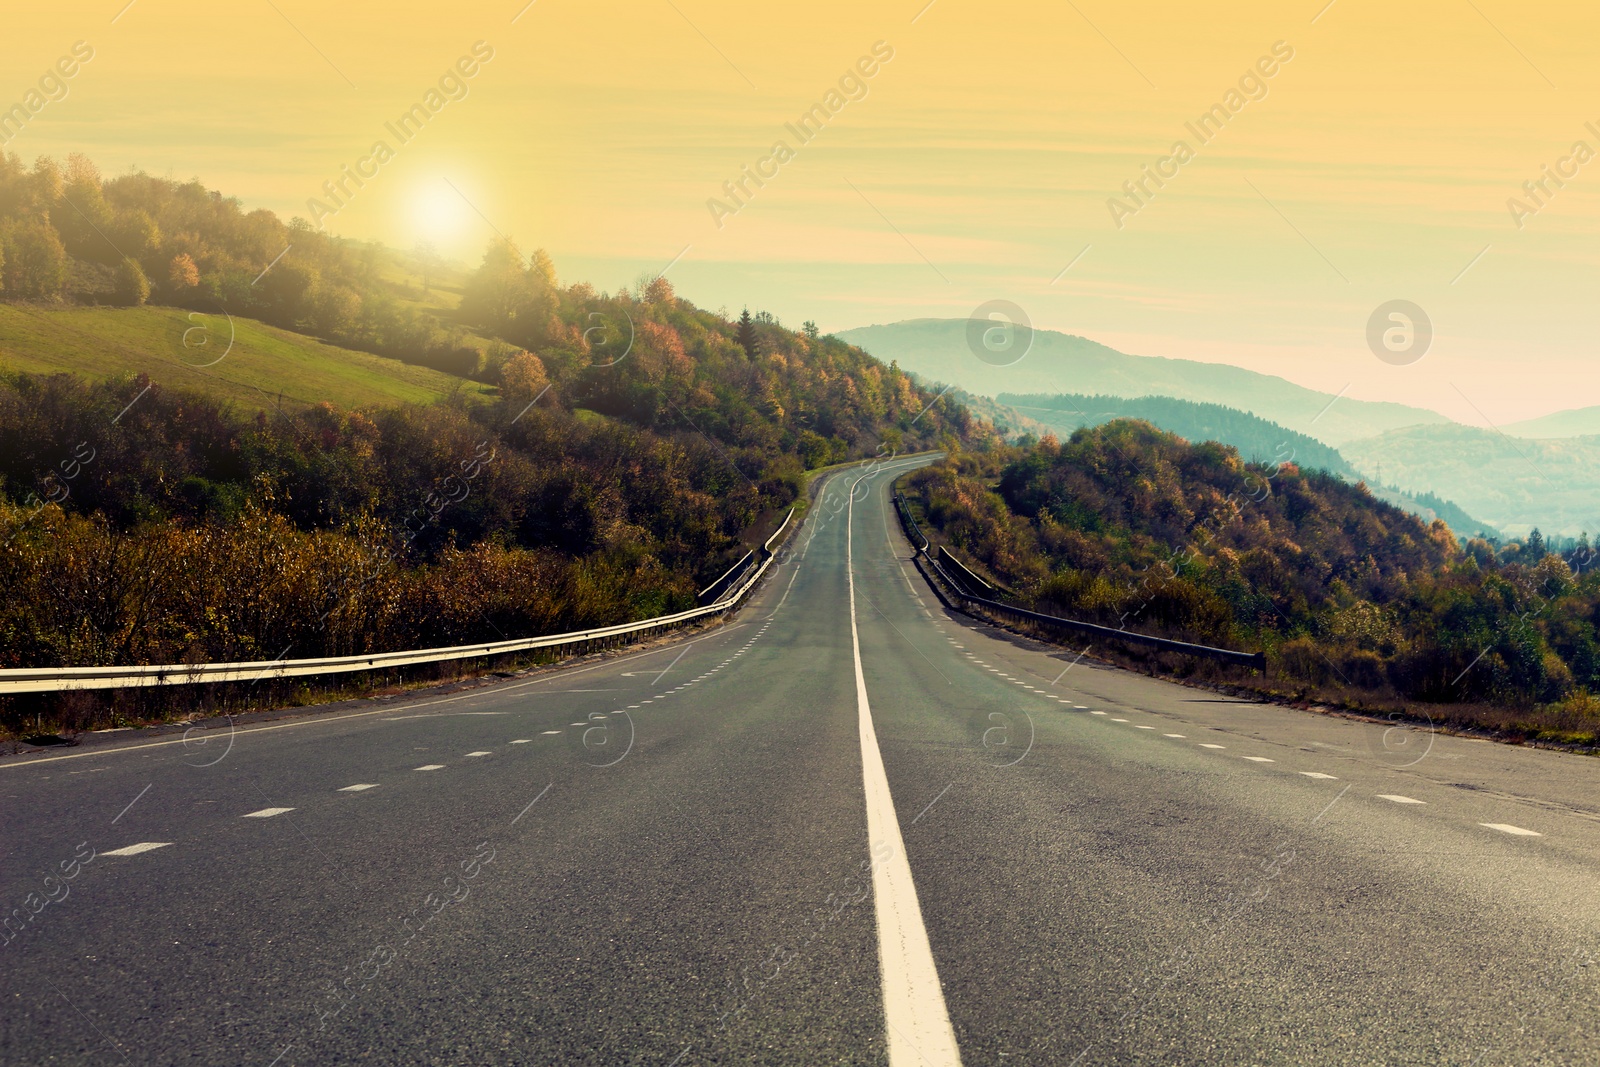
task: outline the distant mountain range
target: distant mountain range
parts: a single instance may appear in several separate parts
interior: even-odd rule
[[[968,319],[919,319],[843,331],[838,336],[925,378],[994,397],[997,393],[1102,394],[1129,398],[1158,395],[1226,406],[1256,414],[1332,446],[1391,430],[1421,424],[1449,424],[1448,418],[1430,410],[1392,403],[1355,400],[1302,387],[1282,378],[1227,365],[1178,359],[1128,355],[1082,337],[1046,330],[1035,330],[1027,356],[1010,366],[996,366],[977,357],[968,345]]]
[[[1536,525],[1547,535],[1600,531],[1600,436],[1535,440],[1512,438],[1491,430],[1452,424],[1445,426],[1418,426],[1393,431],[1344,445],[1340,451],[1356,467],[1375,479],[1413,490],[1425,488],[1446,497],[1510,535],[1521,536]]]
[[[1541,439],[1589,436],[1600,436],[1600,405],[1584,408],[1567,410],[1501,427],[1501,431],[1512,437]]]
[[[1373,493],[1426,518],[1441,517],[1461,536],[1484,530],[1520,537],[1535,525],[1548,535],[1600,531],[1600,406],[1564,411],[1491,430],[1462,426],[1431,410],[1392,403],[1361,401],[1304,388],[1281,378],[1223,364],[1123,354],[1100,343],[1056,331],[1037,330],[1025,357],[1007,366],[994,365],[1005,357],[978,358],[968,343],[968,319],[918,319],[848,330],[837,336],[920,377],[996,399],[1017,416],[985,409],[1021,430],[1034,421],[1063,433],[1118,417],[1137,417],[1191,440],[1217,440],[1237,447],[1246,458],[1274,461],[1286,442],[1299,463],[1367,482]]]
[[[1472,537],[1481,532],[1500,533],[1493,525],[1473,517],[1454,503],[1429,493],[1405,492],[1375,484],[1354,467],[1339,450],[1253,414],[1216,404],[1204,404],[1156,395],[1132,399],[1110,396],[1002,394],[997,398],[1004,407],[1066,436],[1082,426],[1097,426],[1117,418],[1138,418],[1192,442],[1215,441],[1235,447],[1245,460],[1264,463],[1293,462],[1304,468],[1320,468],[1351,482],[1369,481],[1369,490],[1376,496],[1426,520],[1443,519],[1459,537]]]

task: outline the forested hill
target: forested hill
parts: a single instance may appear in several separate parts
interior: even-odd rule
[[[1358,481],[1360,476],[1334,447],[1253,414],[1220,404],[1203,403],[1156,395],[1131,398],[1109,395],[1057,394],[1001,394],[997,399],[1024,412],[1067,435],[1084,426],[1096,426],[1120,418],[1141,419],[1193,442],[1213,440],[1232,446],[1249,462],[1293,462],[1302,467],[1314,467]]]
[[[1600,730],[1600,652],[1594,629],[1600,618],[1600,575],[1588,544],[1563,556],[1547,552],[1542,541],[1496,549],[1478,538],[1460,544],[1441,521],[1428,525],[1325,472],[1244,463],[1234,449],[1213,443],[1192,445],[1137,420],[1119,420],[1057,440],[956,459],[906,477],[909,495],[931,529],[1017,591],[1023,601],[1049,613],[1226,647],[1266,650],[1276,683],[1351,699],[1545,707],[1544,721],[1581,723],[1587,737]]]
[[[7,368],[6,337],[0,337],[0,606],[0,666],[34,666],[272,658],[446,644],[610,623],[690,606],[698,589],[802,494],[804,471],[838,461],[935,446],[987,448],[993,428],[846,342],[747,313],[735,322],[681,300],[664,278],[611,294],[559,281],[549,256],[496,241],[477,268],[453,281],[439,263],[329,237],[201,188],[135,173],[103,182],[86,159],[25,169],[11,156],[0,167],[0,294],[58,336],[61,359],[78,358],[80,374],[37,375]],[[435,403],[276,404],[269,382],[255,405],[164,382],[161,374],[96,375],[97,347],[72,344],[74,316],[93,316],[97,333],[172,312],[141,306],[149,299],[211,315],[220,309],[344,345],[306,350],[326,362],[353,348],[386,356],[361,364],[363,375],[401,358],[475,382]],[[229,353],[192,383],[220,382],[240,356]],[[130,329],[110,347],[134,350],[160,333]],[[179,335],[168,366],[192,366]],[[256,371],[272,368],[269,350],[255,353]]]

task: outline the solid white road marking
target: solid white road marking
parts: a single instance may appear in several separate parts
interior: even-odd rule
[[[253,818],[267,818],[274,817],[295,810],[293,807],[269,807],[246,814],[240,817]]]
[[[341,788],[336,791],[353,792],[363,791],[377,787],[377,783],[361,783]]]
[[[1337,780],[1336,776],[1329,775],[1324,773],[1311,771],[1300,771],[1299,773],[1310,778],[1324,780]]]
[[[1273,763],[1276,761],[1270,758],[1255,756],[1243,756],[1244,759],[1255,762],[1269,763]]]
[[[420,771],[432,771],[440,769],[444,769],[445,765],[439,764],[430,764],[417,767],[415,770]]]
[[[1422,801],[1402,795],[1388,794],[1378,794],[1377,798],[1384,799],[1398,804],[1419,805],[1427,804]]]
[[[960,1057],[932,954],[873,724],[860,653],[853,573],[853,482],[847,514],[847,572],[855,681],[869,839],[873,858],[872,873],[889,1067],[948,1067],[960,1064]]]
[[[1498,823],[1480,823],[1481,826],[1509,834],[1520,836],[1543,836],[1542,833],[1508,824]]]
[[[100,853],[103,856],[131,856],[169,846],[171,842],[141,842],[123,848]]]

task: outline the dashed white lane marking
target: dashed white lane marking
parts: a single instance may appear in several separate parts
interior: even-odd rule
[[[341,788],[336,791],[349,792],[356,792],[363,791],[378,787],[377,783],[360,783]]]
[[[1207,743],[1201,743],[1198,747],[1209,749],[1216,749],[1218,750],[1226,748],[1223,745]]]
[[[169,846],[171,842],[140,842],[123,848],[99,853],[103,856],[131,856]]]
[[[415,768],[416,771],[432,771],[440,769],[444,769],[445,765],[439,764],[429,764]]]
[[[1097,711],[1091,711],[1092,715],[1104,716],[1108,714],[1103,711]]]
[[[1078,710],[1088,710],[1087,706],[1074,704],[1073,707]]]
[[[1509,824],[1497,823],[1480,823],[1481,826],[1516,836],[1544,836],[1539,832]]]
[[[1422,801],[1402,795],[1390,794],[1379,794],[1375,795],[1380,799],[1384,799],[1398,804],[1415,805],[1422,805],[1427,803]]]
[[[1270,758],[1255,756],[1245,756],[1241,758],[1249,761],[1265,763],[1275,763],[1276,761]]]
[[[847,575],[860,741],[866,802],[868,838],[872,849],[872,876],[889,1067],[956,1067],[961,1061],[922,916],[872,719],[860,652],[853,570],[853,518],[854,488],[852,484],[847,515]]]
[[[511,744],[518,744],[531,743],[532,739],[515,739],[509,742]]]
[[[1329,775],[1324,773],[1311,771],[1299,771],[1300,774],[1310,778],[1322,780],[1338,780],[1336,776]]]
[[[1129,720],[1122,718],[1111,718],[1110,721],[1120,723],[1128,723]]]
[[[251,818],[267,818],[274,817],[295,810],[293,807],[269,807],[246,814],[240,817]]]
[[[554,735],[559,734],[562,732],[559,730],[548,730],[542,732],[542,735]]]
[[[488,751],[475,751],[464,754],[467,757],[482,757],[491,755],[492,753]]]
[[[1152,730],[1156,728],[1144,725],[1137,725],[1137,723],[1134,727],[1135,729],[1146,730]]]
[[[1185,735],[1174,733],[1164,733],[1163,736],[1168,738],[1183,739],[1187,737]]]

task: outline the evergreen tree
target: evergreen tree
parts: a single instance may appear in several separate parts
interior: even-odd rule
[[[1536,564],[1544,558],[1547,553],[1546,543],[1541,532],[1538,527],[1534,527],[1531,531],[1527,540],[1524,551],[1524,561]]]
[[[755,356],[757,340],[754,321],[747,307],[742,312],[738,324],[736,336],[737,341],[745,351],[747,356],[751,357]]]

